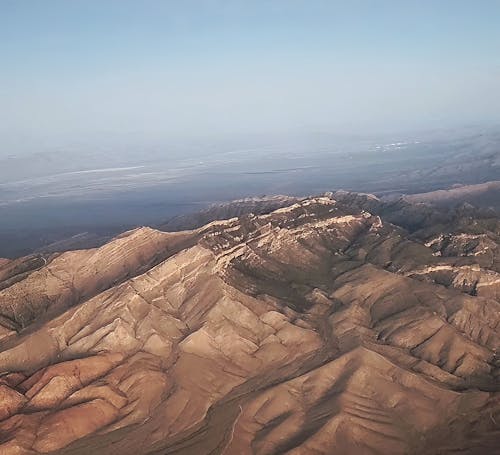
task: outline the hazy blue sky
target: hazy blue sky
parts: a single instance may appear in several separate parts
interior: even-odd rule
[[[6,154],[23,144],[84,138],[103,133],[169,137],[214,134],[331,130],[354,132],[424,128],[500,121],[500,0],[293,1],[246,1],[48,0],[0,0],[0,154]]]

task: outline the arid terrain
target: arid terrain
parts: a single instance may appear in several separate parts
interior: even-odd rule
[[[282,194],[301,198],[326,192],[342,190],[365,192],[390,200],[406,197],[443,206],[451,206],[466,201],[476,206],[500,208],[500,126],[488,128],[466,128],[383,135],[353,137],[331,134],[302,134],[218,142],[205,141],[197,144],[158,144],[152,149],[128,144],[129,151],[122,154],[122,149],[104,148],[105,152],[95,147],[64,150],[39,150],[31,155],[0,156],[0,257],[15,258],[32,254],[96,247],[125,231],[144,225],[171,230],[187,229],[231,212],[236,216],[254,206],[256,213],[277,203],[274,195]],[[229,203],[229,211],[223,206],[235,199],[240,199],[238,206]],[[267,203],[253,204],[256,199],[267,199]]]
[[[465,202],[478,207],[491,208],[500,211],[500,181],[493,181],[484,183],[472,185],[455,185],[451,188],[442,190],[438,190],[424,193],[403,196],[407,201],[414,202],[421,202],[438,206],[453,206]]]
[[[1,455],[76,454],[137,455],[143,454],[224,455],[267,454],[353,454],[500,454],[500,363],[497,352],[500,345],[500,219],[495,212],[466,205],[447,209],[406,201],[384,202],[372,195],[338,192],[303,199],[279,197],[260,204],[247,200],[243,206],[224,206],[221,213],[204,212],[196,219],[177,219],[162,229],[190,228],[172,233],[145,227],[128,231],[95,248],[60,252],[47,251],[16,259],[0,259],[0,451]]]

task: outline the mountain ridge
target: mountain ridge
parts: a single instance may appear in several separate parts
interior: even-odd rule
[[[387,203],[368,195],[341,192],[302,199],[267,213],[214,221],[193,230],[170,233],[144,228],[127,232],[99,248],[45,256],[0,291],[0,393],[5,405],[0,416],[0,449],[7,454],[139,453],[219,454],[399,453],[497,453],[500,415],[498,347],[500,343],[500,282],[499,219],[468,208],[443,213],[426,206],[400,201]],[[11,260],[0,267],[1,282],[13,279]]]

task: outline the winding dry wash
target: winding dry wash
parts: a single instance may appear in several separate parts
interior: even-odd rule
[[[0,261],[0,451],[1,455],[70,454],[285,454],[500,454],[500,378],[497,351],[500,344],[500,221],[493,213],[466,207],[443,211],[401,200],[390,204],[368,195],[340,192],[298,200],[283,198],[280,208],[258,216],[235,209],[240,217],[214,221],[186,232],[163,232],[145,227],[124,233],[99,248]]]

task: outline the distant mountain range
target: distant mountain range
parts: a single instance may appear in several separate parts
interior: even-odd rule
[[[278,208],[303,199],[298,197],[277,195],[271,196],[254,197],[210,205],[205,209],[179,215],[153,226],[162,231],[176,231],[194,229],[215,220],[227,219],[251,213],[256,215],[268,213]],[[384,196],[380,199],[388,203],[393,203],[401,199],[411,202],[420,203],[447,210],[452,210],[466,203],[478,208],[500,211],[500,182],[495,181],[474,185],[458,185],[450,189],[401,196],[397,195]],[[120,226],[114,226],[107,229],[92,229],[72,235],[67,229],[43,230],[40,239],[30,237],[23,243],[24,235],[29,236],[29,231],[17,240],[17,244],[6,244],[4,247],[9,253],[19,251],[38,253],[48,253],[100,246],[124,229]]]
[[[500,181],[495,181],[472,185],[455,185],[451,188],[423,193],[403,196],[406,200],[414,202],[421,202],[431,204],[437,206],[443,206],[448,207],[463,203],[467,203],[478,207],[487,208],[491,208],[496,210],[500,210]]]
[[[172,227],[202,210],[235,200],[280,194],[302,197],[341,189],[374,194],[378,197],[392,199],[454,188],[458,186],[470,187],[474,194],[446,198],[450,204],[464,200],[478,206],[498,206],[496,189],[473,191],[474,185],[500,181],[500,127],[481,128],[475,128],[373,137],[345,137],[328,134],[299,135],[283,138],[264,137],[231,142],[208,142],[188,145],[166,144],[144,149],[138,146],[114,149],[102,146],[73,148],[43,151],[30,155],[11,155],[0,158],[0,256],[17,257],[62,241],[56,248],[72,248],[66,240],[75,236],[82,241],[87,236],[88,245],[94,245],[121,232],[141,225],[158,226],[170,222]],[[435,200],[439,193],[425,196],[424,201]]]

